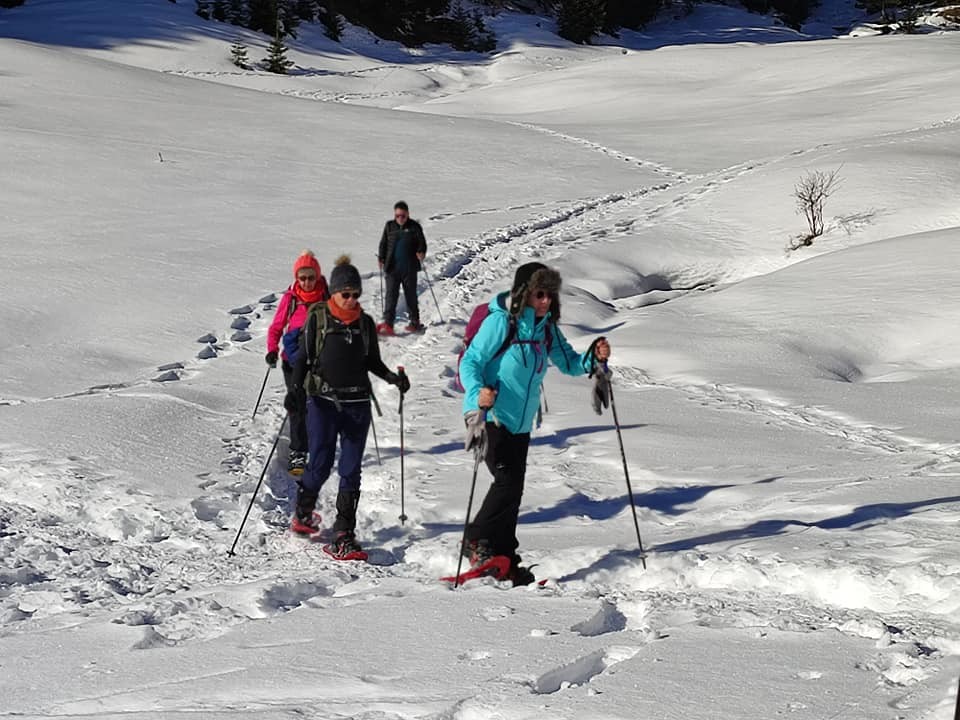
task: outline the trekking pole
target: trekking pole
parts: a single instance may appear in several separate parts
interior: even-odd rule
[[[435,294],[433,288],[431,280],[428,272],[421,261],[421,268],[423,269],[424,275],[427,281],[428,287],[434,300],[436,306],[438,311],[438,315],[442,325],[444,322],[441,310]]]
[[[549,408],[546,394],[544,385],[541,385],[541,396],[543,408],[543,414],[549,414]]]
[[[401,513],[399,517],[402,525],[405,525],[405,521],[408,519],[405,510],[405,482],[404,459],[405,450],[404,435],[404,417],[403,413],[404,393],[401,389],[398,409],[400,425],[400,470],[401,492]],[[405,370],[403,366],[398,366],[398,374],[401,378],[405,377]]]
[[[228,553],[231,557],[235,555],[235,549],[252,508],[273,456],[289,416],[285,415],[277,434],[271,449],[265,461],[264,466],[238,530],[236,536]]]
[[[381,316],[383,315],[385,307],[384,286],[384,273],[382,265],[380,267],[380,289],[381,311]],[[379,257],[378,260],[379,263]]]
[[[377,455],[378,465],[382,466],[382,462],[378,440],[377,435],[375,423],[372,414],[371,416],[371,428],[374,440],[375,449]]]
[[[958,681],[958,687],[954,720],[960,720],[960,681]]]
[[[474,448],[474,463],[466,516],[460,548],[458,554],[458,562],[454,585],[455,590],[458,586],[462,568],[463,554],[463,550],[466,545],[467,539],[467,532],[471,514],[479,468],[485,448],[485,443],[481,440]],[[484,423],[486,416],[486,412],[484,409]]]
[[[255,407],[252,414],[252,420],[256,417],[269,376],[270,372],[273,368],[273,365],[268,365],[266,373],[256,403]]]
[[[610,403],[617,433],[624,470],[629,499],[639,547],[643,569],[646,570],[646,557],[642,542],[636,508],[625,453],[623,440],[614,397],[614,392],[612,386],[611,374],[605,361],[603,367],[607,380],[610,397]]]
[[[371,427],[373,434],[375,447],[378,461],[378,465],[382,466],[382,462],[373,414],[371,414]],[[382,417],[382,411],[371,386],[370,393],[370,397],[376,412],[377,416]]]

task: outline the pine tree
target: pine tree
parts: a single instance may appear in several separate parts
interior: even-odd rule
[[[341,39],[345,27],[343,18],[334,10],[327,8],[320,8],[319,13],[319,19],[324,28],[325,35],[338,43]]]
[[[248,25],[248,18],[246,10],[246,5],[244,0],[230,0],[227,12],[227,18],[230,23],[235,25],[244,26]]]
[[[496,36],[487,26],[483,14],[476,8],[472,15],[472,19],[474,35],[474,45],[473,49],[480,52],[488,52],[496,49]]]
[[[211,15],[211,9],[209,0],[196,0],[196,15],[197,15],[204,19],[210,19]]]
[[[242,69],[249,69],[249,59],[247,53],[247,49],[240,39],[237,39],[231,47],[231,60],[233,64]]]
[[[473,48],[475,41],[475,28],[469,13],[463,8],[462,3],[458,0],[451,9],[450,17],[454,24],[454,31],[450,41],[452,46],[456,49],[461,50],[469,50]]]
[[[228,9],[226,0],[214,0],[211,13],[213,19],[221,22],[227,20],[228,13]]]
[[[271,72],[279,74],[286,74],[288,70],[294,63],[288,59],[286,54],[288,49],[283,42],[282,38],[278,33],[271,42],[268,49],[268,56],[264,61],[265,69]]]
[[[582,44],[587,43],[595,37],[603,27],[605,22],[605,0],[561,0],[558,13],[559,35],[573,42]]]
[[[274,0],[248,0],[248,22],[247,27],[253,30],[263,32],[271,36],[276,35],[276,24],[277,12]]]
[[[277,21],[279,25],[278,31],[282,37],[289,36],[296,38],[297,36],[296,31],[300,24],[301,20],[296,10],[295,0],[275,0],[276,4]]]
[[[20,6],[24,4],[25,0],[0,0],[0,8],[12,8]]]
[[[317,8],[315,0],[296,0],[294,7],[294,11],[299,19],[306,22],[313,22],[317,17]]]
[[[603,31],[613,34],[622,28],[637,30],[641,28],[656,17],[663,5],[663,0],[605,0],[605,15]],[[689,4],[695,0],[684,0]]]

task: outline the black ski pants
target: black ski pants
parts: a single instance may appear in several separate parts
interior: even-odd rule
[[[289,434],[290,438],[289,451],[307,453],[308,449],[306,422],[306,393],[300,392],[297,396],[301,399],[295,411],[288,411],[289,419]],[[291,391],[293,387],[293,367],[284,359],[281,366],[287,390]]]
[[[409,323],[416,325],[420,323],[417,289],[417,270],[412,270],[403,275],[393,272],[385,272],[384,322],[392,327],[396,320],[396,313],[400,290],[402,287],[407,308]]]
[[[494,554],[507,556],[517,561],[516,549],[520,546],[515,533],[524,486],[527,456],[530,440],[530,433],[514,434],[489,421],[486,425],[487,439],[486,464],[493,476],[493,482],[477,514],[467,530],[467,541],[486,540]]]

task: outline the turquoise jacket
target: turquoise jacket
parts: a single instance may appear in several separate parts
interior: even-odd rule
[[[507,307],[508,293],[503,293],[490,300],[489,313],[461,359],[460,366],[460,379],[465,391],[463,406],[464,413],[478,409],[478,395],[483,387],[495,388],[498,393],[490,420],[497,422],[513,434],[530,433],[539,407],[542,382],[547,371],[548,359],[564,373],[573,376],[589,373],[593,365],[592,353],[577,353],[555,325],[550,328],[552,339],[549,355],[547,359],[546,327],[551,318],[549,314],[538,321],[532,307],[524,308],[517,320],[517,333],[510,347],[498,357],[494,356],[507,338],[510,320]]]

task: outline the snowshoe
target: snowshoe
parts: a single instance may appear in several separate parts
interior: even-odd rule
[[[378,334],[382,336],[394,336],[395,334],[393,326],[385,322],[382,322],[377,325],[376,329]]]
[[[333,542],[323,547],[323,551],[337,560],[346,561],[352,560],[365,561],[368,559],[368,554],[364,551],[356,540],[354,534],[348,531],[340,531],[336,536]]]
[[[416,323],[410,323],[404,328],[407,333],[418,334],[425,332],[426,328],[423,324],[418,322]]]
[[[487,541],[482,540],[471,540],[465,543],[462,549],[462,554],[468,561],[472,568],[482,565],[486,563],[495,556]]]
[[[320,514],[316,512],[312,512],[309,516],[302,516],[298,513],[295,513],[291,521],[291,530],[294,534],[306,537],[315,535],[319,533],[321,529],[321,518]]]
[[[515,565],[510,568],[506,578],[511,581],[514,587],[529,585],[536,581],[535,575],[529,568],[517,565]]]
[[[472,567],[458,576],[452,576],[439,578],[443,582],[449,582],[459,586],[470,580],[483,577],[493,577],[498,580],[507,580],[510,572],[511,564],[510,558],[503,556],[492,556],[485,561]]]

